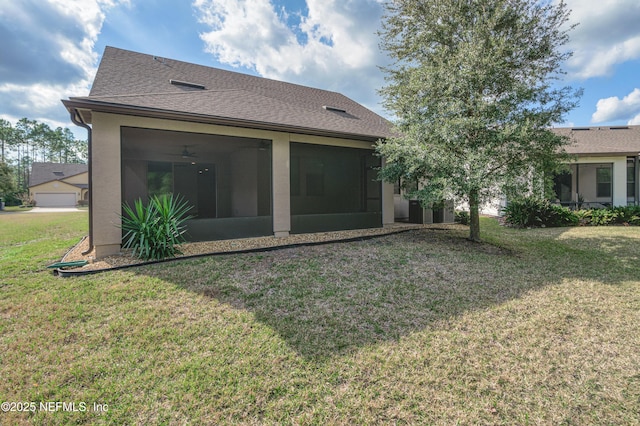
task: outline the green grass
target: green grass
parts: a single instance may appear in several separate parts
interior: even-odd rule
[[[32,207],[18,206],[5,206],[4,210],[0,211],[0,216],[4,213],[11,212],[24,212],[29,211],[33,209]]]
[[[0,401],[86,402],[87,412],[0,413],[1,424],[426,424],[640,424],[640,227],[563,228],[528,230],[504,229],[489,219],[482,221],[484,244],[468,243],[465,230],[416,231],[364,241],[190,260],[61,280],[43,268],[57,259],[86,232],[86,212],[54,215],[8,215],[0,217],[1,250],[0,313]],[[108,404],[106,412],[93,412],[93,403]]]

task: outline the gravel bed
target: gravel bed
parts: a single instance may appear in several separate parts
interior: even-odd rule
[[[187,243],[178,246],[183,253],[176,258],[200,255],[213,254],[254,249],[269,248],[299,244],[337,241],[365,237],[384,235],[410,229],[429,228],[452,228],[460,226],[453,224],[421,225],[408,224],[396,224],[383,228],[377,228],[293,235],[277,238],[273,236],[227,240]],[[82,268],[69,269],[75,272],[102,270],[131,265],[142,265],[146,263],[135,257],[129,252],[123,250],[120,254],[111,256],[96,260],[93,252],[83,255],[89,248],[88,238],[85,237],[64,256],[61,261],[65,262],[81,260],[86,260],[90,262]]]

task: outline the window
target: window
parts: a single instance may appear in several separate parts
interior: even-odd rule
[[[173,193],[173,182],[172,163],[168,162],[149,162],[147,170],[147,178],[148,196],[159,196]]]
[[[394,195],[400,195],[401,193],[401,181],[399,178],[394,184]]]
[[[600,167],[596,168],[596,196],[599,198],[606,198],[612,196],[612,169],[610,165],[606,167]]]
[[[635,169],[635,164],[634,160],[627,161],[627,197],[634,198],[635,196],[635,187],[636,183],[635,174],[636,176]]]
[[[418,187],[419,188],[417,180],[412,180],[406,184],[406,192],[408,193],[412,193],[418,191]]]

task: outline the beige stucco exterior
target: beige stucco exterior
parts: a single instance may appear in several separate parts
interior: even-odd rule
[[[88,182],[88,172],[85,172],[63,179],[63,181],[72,184],[85,184],[85,186]]]
[[[120,115],[93,111],[92,116],[92,159],[93,175],[92,186],[93,242],[96,258],[119,253],[121,241],[120,207],[122,203],[121,160],[121,127],[130,127],[261,139],[272,140],[273,232],[276,237],[288,236],[291,229],[290,200],[290,143],[294,142],[366,149],[373,149],[373,143],[364,141],[298,134],[291,133],[161,119]],[[393,205],[393,185],[384,183],[382,188],[383,224],[393,223],[394,218]]]

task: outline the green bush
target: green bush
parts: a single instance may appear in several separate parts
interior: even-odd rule
[[[640,225],[640,206],[630,206],[626,206],[616,207],[612,209],[617,215],[616,219],[616,223],[636,225]]]
[[[464,211],[455,211],[455,222],[464,225],[469,225],[470,218],[469,213],[470,212]]]
[[[581,210],[577,213],[581,225],[590,226],[604,226],[624,222],[619,219],[622,217],[616,209],[616,208],[604,208],[600,209],[595,209]]]
[[[543,225],[539,213],[542,208],[542,204],[543,200],[530,197],[526,197],[512,200],[511,199],[503,211],[505,222],[510,225],[517,227],[530,227]]]
[[[503,210],[504,217],[507,224],[517,227],[546,227],[573,226],[578,224],[578,216],[573,213],[570,209],[551,203],[547,200],[535,197],[525,197],[510,201],[508,205]]]
[[[551,203],[547,202],[546,218],[545,225],[553,227],[568,226],[574,226],[578,225],[579,221],[578,217],[573,211],[566,207]]]
[[[192,217],[187,214],[191,208],[182,198],[169,195],[153,196],[146,207],[140,199],[136,200],[133,208],[127,204],[123,204],[122,227],[124,232],[123,239],[123,247],[132,249],[133,255],[145,260],[159,260],[175,256],[181,253],[176,245],[185,242],[184,235],[186,228],[185,222]]]
[[[526,197],[511,201],[503,211],[506,223],[512,226],[521,227],[540,227],[545,226],[549,227],[583,225],[588,226],[603,226],[617,224],[624,224],[640,226],[640,206],[624,206],[611,208],[571,210],[543,199],[532,197]]]
[[[590,219],[590,225],[595,226],[603,226],[612,224],[617,223],[618,213],[613,209],[607,208],[605,209],[595,209],[591,210]]]

